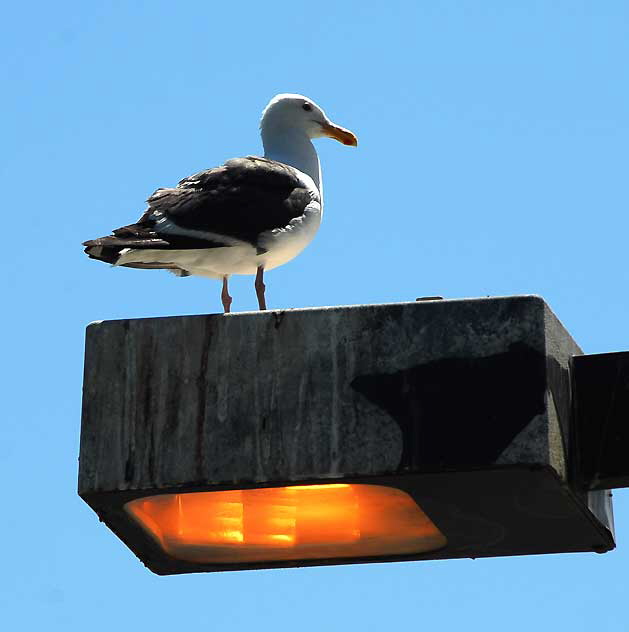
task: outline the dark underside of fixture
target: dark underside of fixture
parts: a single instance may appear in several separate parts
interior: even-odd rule
[[[582,505],[583,500],[562,483],[551,468],[505,466],[488,470],[374,477],[348,478],[314,482],[367,483],[397,487],[410,495],[447,538],[448,544],[441,550],[417,555],[327,559],[239,564],[196,564],[175,559],[164,553],[153,539],[131,520],[123,508],[125,503],[139,497],[162,493],[200,492],[208,487],[161,490],[88,494],[83,498],[96,510],[100,517],[136,554],[149,569],[160,575],[180,573],[381,562],[455,558],[467,558],[588,551],[602,553],[614,548],[613,536]],[[227,489],[224,485],[213,489]]]

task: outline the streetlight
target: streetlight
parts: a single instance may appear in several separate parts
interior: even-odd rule
[[[616,453],[629,445],[619,390],[629,372],[629,361],[584,355],[542,299],[531,296],[113,321],[92,323],[87,332],[79,481],[79,494],[150,569],[159,574],[350,563],[609,550],[614,546],[610,488],[629,485],[629,467],[617,458],[610,478],[605,467],[611,431]],[[589,362],[612,367],[616,380],[602,379],[594,389]],[[616,408],[601,419],[602,403],[609,401],[614,388]]]

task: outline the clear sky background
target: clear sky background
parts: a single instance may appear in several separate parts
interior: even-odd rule
[[[2,233],[3,413],[0,462],[4,490],[0,524],[3,572],[0,577],[0,625],[7,630],[351,630],[413,629],[434,630],[628,630],[629,494],[615,493],[618,549],[612,553],[369,565],[162,577],[149,573],[76,495],[84,332],[87,322],[102,319],[220,312],[219,282],[111,267],[85,258],[80,243],[138,219],[146,197],[156,188],[235,156],[261,152],[257,120],[268,99],[278,92],[300,92],[316,100],[336,122],[353,130],[361,142],[356,150],[325,139],[318,141],[325,182],[326,216],[315,242],[295,261],[267,275],[267,298],[275,308],[400,301],[436,294],[451,298],[531,293],[542,294],[587,353],[629,349],[627,154],[629,143],[629,3],[622,1],[447,1],[319,2],[5,2],[0,25]],[[256,307],[251,277],[232,282],[235,310]]]

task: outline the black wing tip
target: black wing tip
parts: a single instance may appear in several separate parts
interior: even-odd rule
[[[111,264],[115,263],[119,256],[120,249],[107,244],[108,237],[84,241],[82,244],[84,247],[84,253],[88,255],[90,258],[103,261]]]
[[[119,257],[120,253],[118,248],[114,248],[108,247],[98,244],[98,240],[91,240],[93,241],[88,241],[83,244],[85,246],[84,251],[88,256],[89,258],[102,261],[111,264],[115,264]]]

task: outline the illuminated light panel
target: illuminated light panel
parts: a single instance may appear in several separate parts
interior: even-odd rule
[[[126,503],[125,510],[153,537],[166,553],[177,559],[204,564],[220,564],[414,554],[435,550],[447,545],[446,538],[406,492],[391,487],[363,484],[328,484],[256,489],[157,495],[137,499]]]

